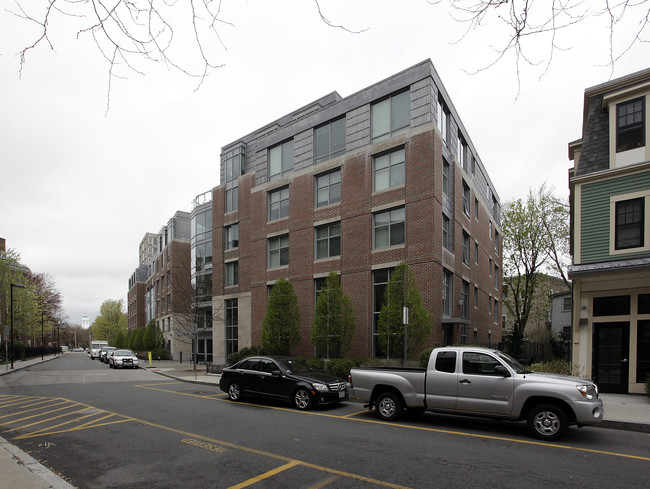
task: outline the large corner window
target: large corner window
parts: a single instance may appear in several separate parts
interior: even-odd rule
[[[202,213],[198,213],[192,217],[191,221],[192,239],[196,241],[197,240],[205,239],[210,237],[212,229],[212,210],[210,209]]]
[[[281,266],[285,266],[289,264],[289,235],[284,235],[268,239],[268,268],[276,268]]]
[[[386,247],[400,245],[405,243],[405,209],[402,207],[374,214],[374,248],[378,249]]]
[[[645,97],[641,97],[633,100],[618,104],[616,107],[616,151],[621,152],[645,146]]]
[[[268,154],[269,176],[269,180],[276,179],[289,172],[293,169],[293,159],[294,147],[293,140],[290,140],[269,149]]]
[[[339,222],[316,227],[316,259],[321,259],[340,256],[341,252],[341,223]]]
[[[374,158],[373,179],[373,183],[374,191],[379,191],[405,184],[405,149],[401,148],[397,150]]]
[[[271,221],[287,217],[289,216],[289,187],[284,187],[284,188],[269,192],[269,221]]]
[[[635,248],[644,246],[644,215],[645,199],[643,197],[633,199],[620,201],[616,202],[615,215],[615,250]]]
[[[410,125],[410,91],[404,91],[376,103],[371,106],[371,137],[374,142],[399,134],[406,131]]]
[[[315,158],[316,163],[322,162],[340,155],[345,152],[345,142],[346,119],[341,118],[319,127],[315,129],[314,134]]]
[[[316,176],[315,193],[316,207],[321,207],[340,202],[341,198],[341,171],[339,170]]]
[[[225,153],[224,159],[225,173],[225,181],[228,182],[236,179],[241,175],[245,173],[245,150],[244,146],[239,146]]]

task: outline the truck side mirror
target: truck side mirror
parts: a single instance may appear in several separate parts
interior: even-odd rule
[[[494,372],[498,375],[500,375],[504,377],[504,378],[511,377],[511,375],[507,368],[501,365],[495,367]]]

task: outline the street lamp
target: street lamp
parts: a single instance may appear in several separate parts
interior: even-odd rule
[[[20,288],[25,288],[25,286],[21,284],[15,284],[11,283],[10,292],[10,297],[11,319],[10,339],[11,345],[11,369],[15,368],[14,367],[14,332],[13,325],[14,321],[13,308],[13,287]]]

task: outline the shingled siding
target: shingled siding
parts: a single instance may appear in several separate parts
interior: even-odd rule
[[[576,176],[579,176],[609,169],[609,130],[608,109],[602,109],[603,95],[590,97],[587,120],[583,129],[584,136],[583,140],[582,151],[579,163],[576,169]]]
[[[582,185],[581,216],[581,263],[592,263],[606,261],[613,259],[609,252],[610,228],[610,197],[645,190],[650,189],[650,172],[643,172],[589,184]],[[620,259],[643,256],[647,256],[649,252],[637,252],[626,254],[617,254],[615,259]]]

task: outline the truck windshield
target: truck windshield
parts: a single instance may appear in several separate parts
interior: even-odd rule
[[[518,374],[522,374],[531,373],[531,371],[527,369],[523,366],[516,360],[510,356],[502,352],[497,352],[499,359],[505,362],[509,366]]]

